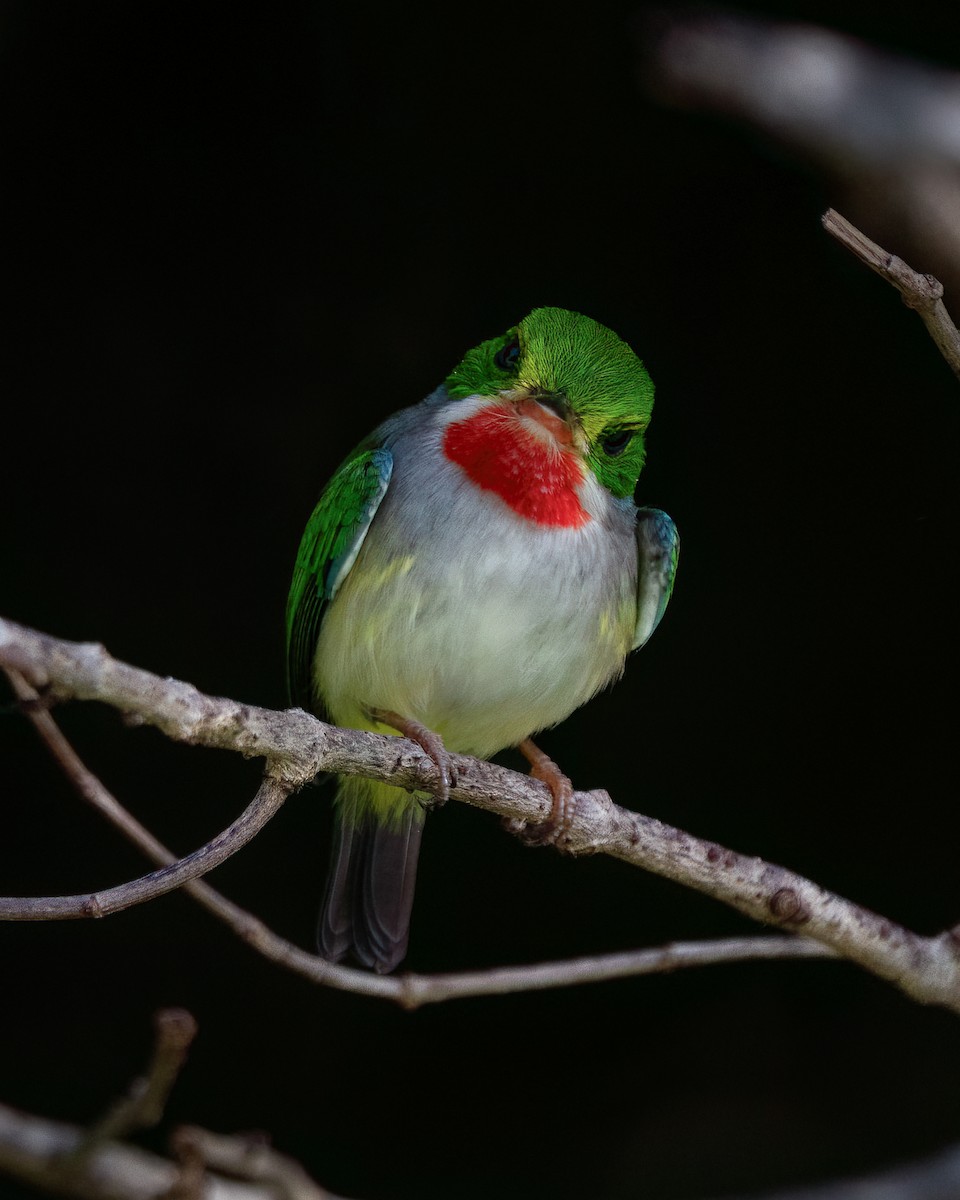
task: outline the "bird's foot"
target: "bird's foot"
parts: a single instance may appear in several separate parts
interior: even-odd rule
[[[549,756],[541,750],[528,738],[519,744],[518,748],[531,765],[530,776],[546,784],[552,794],[551,814],[542,822],[531,824],[511,822],[508,827],[527,845],[560,845],[569,828],[576,806],[572,782]]]
[[[421,798],[420,803],[426,808],[440,807],[448,801],[450,788],[455,782],[454,774],[441,737],[421,723],[390,710],[368,707],[365,711],[369,718],[381,724],[389,726],[404,736],[417,743],[437,767],[438,777],[433,789],[433,796],[429,799]]]

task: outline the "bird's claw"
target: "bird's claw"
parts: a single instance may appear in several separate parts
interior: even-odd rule
[[[441,807],[448,801],[451,787],[456,784],[456,776],[440,736],[418,721],[389,710],[370,707],[366,709],[366,715],[381,724],[387,725],[419,745],[424,752],[437,768],[438,777],[434,784],[432,796],[421,794],[416,798],[426,811]]]
[[[529,738],[518,746],[531,765],[530,776],[545,783],[551,792],[552,802],[550,815],[542,822],[532,823],[510,820],[504,822],[505,827],[528,846],[556,845],[560,849],[568,832],[576,807],[575,793],[571,781],[548,756],[537,747]]]

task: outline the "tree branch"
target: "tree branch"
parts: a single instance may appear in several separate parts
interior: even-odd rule
[[[169,1089],[175,1081],[197,1024],[186,1010],[164,1010],[155,1016],[156,1040],[153,1058],[145,1076],[133,1082],[126,1099],[89,1130],[0,1105],[0,1172],[54,1195],[89,1200],[218,1200],[339,1200],[314,1182],[300,1163],[273,1150],[264,1134],[222,1135],[192,1125],[175,1128],[168,1140],[175,1162],[116,1140],[136,1128],[160,1123]],[[931,1157],[875,1174],[764,1194],[759,1200],[892,1200],[952,1200],[960,1185],[960,1148],[953,1146]],[[139,1098],[150,1093],[152,1101],[145,1107]]]
[[[306,952],[270,930],[262,921],[226,898],[202,880],[191,880],[183,885],[184,890],[265,958],[314,982],[342,990],[394,1000],[409,1009],[454,998],[545,989],[734,961],[835,957],[833,951],[819,943],[793,936],[740,938],[668,945],[660,948],[531,965],[449,974],[380,976],[327,961]],[[177,858],[125,810],[81,760],[35,692],[17,671],[8,668],[7,673],[24,710],[51,752],[78,792],[151,860],[163,866],[175,862]]]
[[[960,121],[960,96],[957,73],[880,50],[851,35],[801,21],[768,19],[733,9],[686,7],[674,13],[659,12],[642,28],[646,86],[675,104],[724,112],[752,124],[842,172],[915,171],[923,163],[938,162],[960,167],[960,145],[955,134]]]
[[[898,257],[887,252],[834,209],[830,209],[822,216],[822,224],[827,231],[858,258],[898,290],[905,304],[917,312],[944,358],[955,374],[960,378],[960,335],[942,301],[943,287],[932,275],[920,274]]]
[[[68,896],[0,898],[0,920],[42,920],[102,917],[161,896],[202,875],[219,865],[250,841],[280,808],[292,789],[267,775],[254,799],[235,822],[193,853],[166,866],[130,882],[96,892]]]
[[[960,190],[960,74],[885,52],[837,31],[793,21],[768,20],[734,10],[690,7],[645,21],[642,26],[643,81],[657,99],[680,108],[715,112],[758,130],[823,172],[843,198],[843,209],[883,239],[894,238],[910,257],[930,264],[950,297],[960,296],[960,224],[956,219]]]
[[[156,1013],[154,1052],[146,1074],[133,1082],[126,1097],[88,1130],[0,1106],[0,1171],[53,1194],[92,1200],[155,1200],[159,1197],[204,1200],[337,1200],[313,1182],[301,1165],[272,1150],[263,1136],[228,1137],[190,1126],[176,1129],[170,1139],[177,1163],[117,1140],[133,1131],[158,1124],[196,1031],[196,1021],[186,1010],[174,1009]]]
[[[784,868],[731,851],[615,805],[605,792],[575,793],[575,811],[561,848],[573,854],[603,852],[712,896],[759,921],[804,934],[898,986],[918,1001],[940,1004],[960,1013],[960,942],[947,931],[935,937],[923,937],[830,892]],[[280,713],[206,696],[184,683],[163,679],[113,660],[100,645],[64,642],[0,619],[0,664],[21,671],[31,682],[59,696],[101,700],[160,728],[173,738],[264,756],[273,778],[293,787],[319,769],[370,776],[410,788],[427,788],[433,767],[419,748],[403,739],[329,727],[298,710]],[[489,763],[452,755],[456,779],[452,797],[515,821],[536,822],[545,818],[550,802],[546,785]],[[18,920],[17,901],[7,900],[0,912]]]
[[[264,1138],[222,1135],[194,1126],[185,1126],[176,1130],[171,1140],[173,1148],[180,1158],[197,1160],[205,1170],[210,1169],[262,1185],[271,1200],[338,1200],[333,1194],[319,1187],[310,1177],[300,1163],[275,1151]],[[207,1200],[208,1193],[205,1186],[198,1194],[198,1200]]]
[[[157,1200],[161,1197],[203,1200],[338,1200],[311,1180],[299,1164],[274,1151],[261,1139],[216,1134],[192,1126],[175,1131],[170,1142],[181,1161],[177,1163],[129,1144],[111,1141],[101,1144],[76,1168],[65,1168],[87,1135],[84,1129],[0,1105],[0,1171],[44,1192],[84,1200]],[[188,1173],[195,1160],[196,1175]],[[196,1189],[191,1193],[188,1186],[195,1181]]]
[[[112,1107],[99,1122],[89,1128],[72,1153],[75,1163],[89,1157],[97,1147],[108,1141],[120,1139],[138,1130],[155,1127],[162,1119],[170,1092],[179,1075],[197,1031],[196,1021],[187,1010],[170,1008],[158,1011],[154,1018],[155,1041],[152,1057],[145,1074],[134,1080],[125,1096]]]

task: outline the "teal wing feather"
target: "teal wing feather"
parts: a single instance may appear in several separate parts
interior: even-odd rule
[[[292,702],[310,711],[315,704],[312,670],[319,632],[325,611],[354,562],[372,521],[388,487],[393,465],[392,453],[383,448],[361,447],[342,464],[325,489],[307,524],[300,544],[288,599],[286,614],[288,691]]]
[[[637,620],[632,650],[638,649],[650,638],[662,618],[672,593],[679,555],[679,537],[675,524],[667,514],[657,509],[640,508],[637,515],[636,536],[638,549]]]

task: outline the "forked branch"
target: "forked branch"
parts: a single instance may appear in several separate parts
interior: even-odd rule
[[[943,288],[940,282],[931,275],[917,272],[900,258],[886,251],[834,209],[830,209],[822,216],[822,223],[827,232],[854,254],[858,258],[898,290],[905,304],[917,312],[944,358],[955,374],[960,378],[960,335],[942,300]]]
[[[832,950],[819,943],[791,936],[757,936],[671,944],[656,948],[528,965],[433,975],[407,973],[387,978],[326,961],[279,936],[252,914],[233,903],[202,880],[192,879],[182,885],[185,891],[267,959],[313,982],[343,990],[394,1000],[408,1009],[449,999],[555,988],[736,961],[834,957]],[[178,860],[116,800],[74,751],[38,694],[17,671],[7,667],[8,676],[23,709],[76,790],[152,861],[163,867]],[[77,915],[91,915],[87,905]],[[133,894],[139,880],[128,886]]]
[[[193,1016],[183,1009],[171,1009],[156,1013],[154,1054],[145,1074],[134,1080],[125,1097],[92,1126],[84,1129],[0,1105],[0,1171],[53,1195],[81,1197],[86,1200],[250,1200],[338,1200],[312,1180],[300,1164],[274,1151],[262,1135],[225,1136],[190,1126],[176,1128],[169,1139],[173,1158],[164,1158],[123,1141],[129,1134],[161,1123],[169,1092],[175,1083],[197,1028]]]
[[[740,854],[615,805],[604,791],[576,793],[576,807],[562,849],[570,853],[606,853],[712,896],[763,923],[797,933],[891,981],[920,1002],[940,1004],[960,1013],[960,942],[949,930],[931,938],[919,935],[822,888],[782,867]],[[433,765],[418,747],[402,739],[330,727],[300,711],[276,712],[204,695],[186,683],[165,680],[112,659],[101,646],[62,641],[0,619],[0,665],[19,671],[33,686],[60,698],[97,699],[180,740],[235,750],[265,758],[268,778],[286,792],[323,770],[366,775],[411,788],[428,788]],[[496,765],[460,756],[451,756],[457,779],[450,796],[517,822],[543,821],[551,801],[546,786]],[[0,913],[8,919],[37,919],[39,901],[3,900]],[[189,858],[190,868],[181,870],[181,881],[196,878],[212,865],[201,849]],[[294,954],[318,964],[327,978],[350,968],[333,967],[292,947]],[[404,982],[364,977],[385,994]],[[415,1004],[425,1000],[411,989],[404,1002]],[[218,844],[231,839],[222,833]]]

